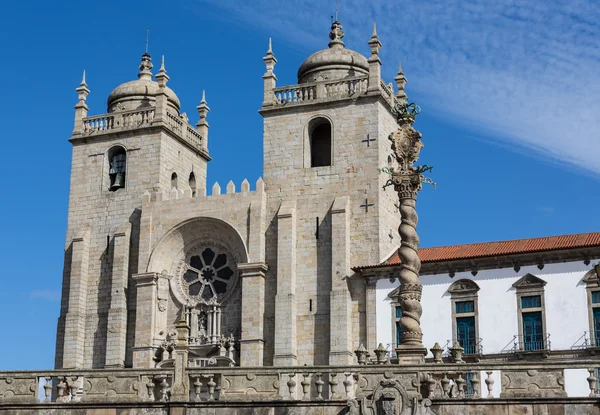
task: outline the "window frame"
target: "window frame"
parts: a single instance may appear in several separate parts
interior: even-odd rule
[[[589,329],[590,347],[600,347],[600,333],[596,334],[594,324],[594,309],[600,308],[600,303],[593,303],[593,292],[600,292],[600,286],[598,283],[598,277],[597,277],[594,269],[593,268],[584,275],[583,281],[584,281],[586,285],[586,294],[588,309],[588,321]]]
[[[452,283],[448,289],[451,297],[452,333],[452,344],[458,341],[458,319],[468,317],[473,317],[474,319],[475,338],[474,353],[465,353],[471,355],[480,353],[479,346],[480,333],[479,326],[478,292],[480,288],[475,281],[468,279],[461,279]],[[473,302],[473,311],[471,312],[457,313],[457,304],[462,302]]]
[[[519,335],[518,338],[520,351],[526,351],[541,352],[549,350],[547,342],[548,334],[546,321],[545,302],[545,289],[546,281],[532,274],[528,273],[522,277],[512,285],[515,289],[517,305],[517,314]],[[525,345],[525,336],[523,324],[523,314],[532,313],[541,312],[542,332],[542,336],[543,348],[532,350],[526,350]],[[540,296],[540,307],[522,308],[522,297]]]

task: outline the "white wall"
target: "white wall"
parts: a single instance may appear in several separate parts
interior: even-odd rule
[[[589,329],[586,290],[581,278],[592,268],[579,262],[546,265],[541,271],[535,266],[522,267],[517,273],[511,268],[480,271],[475,277],[470,272],[458,273],[451,279],[448,274],[422,276],[423,290],[422,300],[423,312],[421,323],[424,335],[423,341],[427,348],[431,348],[436,341],[443,347],[452,337],[452,315],[450,295],[447,291],[451,284],[460,279],[469,279],[475,281],[480,287],[478,294],[479,320],[479,335],[482,339],[483,352],[487,354],[500,352],[518,332],[518,311],[515,290],[512,286],[516,281],[528,273],[535,275],[547,282],[545,289],[545,303],[547,332],[550,336],[552,350],[569,349]],[[387,295],[400,284],[397,279],[393,284],[387,280],[379,280],[377,284],[377,342],[386,345],[392,343],[392,312]]]

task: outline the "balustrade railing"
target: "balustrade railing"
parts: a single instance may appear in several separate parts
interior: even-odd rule
[[[537,363],[520,362],[470,363],[446,363],[403,366],[380,363],[360,366],[249,367],[224,367],[200,365],[196,367],[160,369],[82,370],[59,370],[39,372],[0,372],[0,404],[10,402],[21,403],[118,402],[156,402],[169,400],[176,379],[188,378],[189,396],[177,399],[199,402],[212,401],[284,400],[331,401],[358,400],[372,396],[380,384],[398,381],[410,395],[431,399],[476,399],[504,397],[565,397],[565,369],[580,369],[572,373],[585,373],[591,397],[598,394],[597,361],[590,359]],[[583,385],[584,379],[574,380],[574,385]],[[582,389],[577,396],[583,396],[589,392]]]
[[[138,128],[144,125],[151,124],[154,118],[154,108],[147,108],[147,109],[128,111],[83,118],[83,129],[84,133],[89,134],[111,130],[121,128],[129,129],[132,128]]]
[[[295,85],[276,88],[274,90],[274,94],[276,103],[281,105],[291,103],[305,102],[317,99],[317,89],[316,84],[307,84],[303,85]]]
[[[572,350],[592,348],[600,348],[600,338],[597,337],[586,331],[571,347]]]
[[[530,335],[521,336],[523,335],[515,335],[511,341],[501,350],[501,353],[533,352],[540,351],[551,351],[550,333],[545,336],[541,335],[530,336]]]
[[[368,86],[368,78],[351,78],[353,79],[339,80],[341,81],[329,82],[325,83],[325,91],[327,99],[349,97],[366,93]]]
[[[324,81],[280,87],[274,89],[273,92],[276,105],[282,105],[300,103],[322,99],[346,98],[366,93],[368,86],[368,77],[358,77],[334,81]]]
[[[155,121],[155,108],[147,108],[146,109],[120,112],[83,118],[83,133],[88,135],[106,132],[119,129],[134,129],[150,125]],[[200,149],[204,147],[203,138],[197,130],[192,126],[183,121],[179,115],[167,112],[166,123],[171,130],[194,147]]]

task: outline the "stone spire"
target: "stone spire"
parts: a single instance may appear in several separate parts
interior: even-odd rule
[[[150,56],[147,52],[142,55],[142,57],[141,62],[139,67],[140,71],[138,74],[138,78],[140,79],[144,79],[151,80],[152,78],[152,74],[151,70],[153,67]]]
[[[397,86],[397,90],[396,97],[402,102],[406,100],[407,96],[404,89],[407,82],[407,80],[403,72],[401,60],[399,63],[397,75],[394,79],[396,82]]]
[[[379,39],[376,30],[376,22],[374,22],[372,36],[368,42],[372,55],[368,58],[369,70],[369,82],[368,91],[378,91],[381,80],[381,61],[379,57],[379,51],[382,46],[382,44]]]
[[[336,48],[342,47],[342,49],[345,45],[342,39],[344,35],[342,24],[336,20],[331,27],[331,31],[329,37],[331,40],[328,45],[331,48],[338,47]]]
[[[203,139],[203,147],[208,153],[207,141],[208,143],[208,133],[209,125],[206,119],[207,115],[210,110],[207,104],[205,96],[205,92],[203,89],[202,94],[202,98],[200,104],[196,107],[199,115],[199,119],[196,126],[199,132]]]
[[[166,121],[167,115],[168,98],[166,90],[166,84],[169,79],[165,68],[165,64],[164,55],[162,57],[160,70],[156,76],[156,79],[159,87],[156,96],[155,118],[154,119],[155,122]],[[138,76],[141,80],[143,76],[140,76],[145,69],[141,68],[144,64],[144,60],[142,60],[142,65],[139,65],[142,70]],[[148,72],[151,80],[152,76],[148,68]],[[149,61],[150,65],[149,68],[153,68],[151,62]],[[146,77],[146,74],[142,75]]]
[[[86,72],[84,69],[82,77],[82,80],[78,88],[75,89],[78,95],[78,102],[75,106],[75,117],[73,135],[80,134],[83,132],[83,120],[87,115],[88,107],[86,103],[87,96],[89,95],[90,91],[87,87],[86,78]]]
[[[167,74],[165,67],[165,61],[164,56],[163,54],[161,62],[161,66],[158,73],[155,77],[160,87],[166,86],[167,81],[170,79],[168,75]]]
[[[274,67],[277,62],[277,60],[273,54],[271,37],[269,39],[269,43],[268,50],[266,54],[263,58],[266,66],[266,71],[262,78],[263,78],[264,82],[264,92],[263,107],[269,106],[273,105],[274,100],[274,96],[273,91],[276,86],[276,81],[277,79],[274,73]]]

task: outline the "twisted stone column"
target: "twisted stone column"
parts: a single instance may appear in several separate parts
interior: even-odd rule
[[[421,134],[412,128],[412,121],[399,122],[399,129],[389,137],[400,168],[392,173],[392,182],[399,198],[400,204],[401,223],[399,227],[399,232],[401,239],[401,245],[398,251],[401,269],[399,274],[400,286],[398,301],[402,309],[402,316],[400,320],[402,331],[399,345],[396,350],[400,363],[421,363],[428,352],[422,344],[422,331],[420,325],[420,318],[422,314],[421,300],[422,286],[419,276],[421,262],[418,256],[419,238],[416,228],[418,221],[418,216],[416,210],[416,200],[418,192],[421,188],[423,177],[413,164],[418,158],[419,153],[423,145],[420,140]]]

